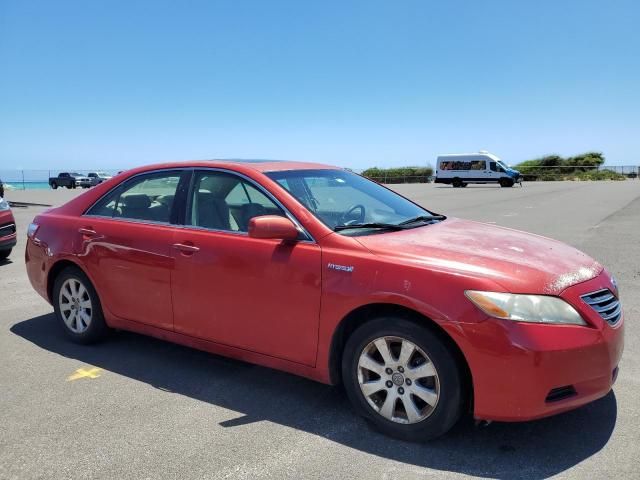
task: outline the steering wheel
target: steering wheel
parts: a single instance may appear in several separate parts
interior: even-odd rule
[[[340,225],[350,225],[356,223],[364,223],[366,210],[364,205],[360,204],[356,204],[349,207],[340,217],[338,223]],[[361,211],[358,218],[352,219],[349,220],[350,215],[357,210]]]

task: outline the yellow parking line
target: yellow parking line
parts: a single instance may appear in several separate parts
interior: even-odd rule
[[[67,379],[67,381],[72,381],[77,380],[83,378],[88,378],[93,379],[97,378],[101,376],[102,369],[94,367],[89,369],[82,368],[78,369],[71,375]]]

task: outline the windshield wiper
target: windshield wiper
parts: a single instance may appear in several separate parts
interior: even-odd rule
[[[440,221],[446,219],[446,216],[442,215],[420,215],[422,216],[417,216],[404,221],[399,223],[400,224],[396,224],[400,226],[411,224],[420,221]]]
[[[350,229],[379,229],[400,230],[407,229],[407,226],[399,224],[394,224],[371,222],[373,223],[368,223],[345,225],[338,225],[334,227],[334,231],[340,231]]]

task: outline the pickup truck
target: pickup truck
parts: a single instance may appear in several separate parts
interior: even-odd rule
[[[91,172],[87,175],[91,180],[92,187],[93,186],[97,185],[113,177],[103,172],[99,171],[97,172]]]
[[[57,189],[59,187],[66,187],[69,189],[78,187],[87,188],[92,187],[92,180],[86,176],[78,173],[61,172],[57,177],[49,177],[49,184],[53,189]]]

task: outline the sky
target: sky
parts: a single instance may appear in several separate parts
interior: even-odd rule
[[[170,160],[221,158],[266,158],[316,161],[354,168],[434,164],[437,154],[489,150],[511,164],[548,154],[572,155],[591,150],[604,152],[608,164],[640,164],[640,1],[478,1],[380,0],[352,1],[250,0],[206,1],[0,0],[0,169],[75,168],[123,168]]]

